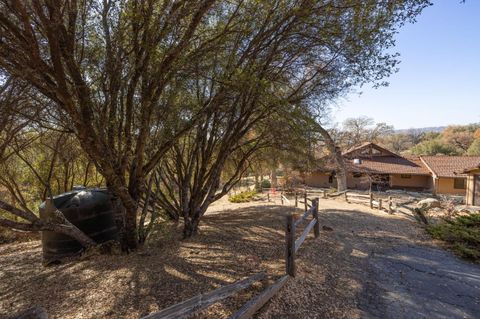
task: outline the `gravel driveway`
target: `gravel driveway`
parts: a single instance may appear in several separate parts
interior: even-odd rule
[[[285,287],[261,313],[260,318],[437,318],[480,318],[480,265],[472,264],[461,260],[451,253],[438,248],[438,243],[432,241],[423,228],[410,216],[398,213],[392,215],[357,204],[347,204],[341,201],[325,200],[320,203],[321,224],[331,227],[334,231],[322,231],[319,239],[311,241],[301,248],[297,268],[298,276]]]
[[[364,303],[360,305],[365,312],[365,317],[374,318],[480,318],[480,267],[461,261],[451,253],[430,247],[403,245],[391,249],[381,254],[377,254],[371,257],[369,263],[369,278],[372,283],[365,291]]]

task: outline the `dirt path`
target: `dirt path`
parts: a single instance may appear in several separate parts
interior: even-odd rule
[[[392,215],[368,209],[364,206],[324,200],[321,204],[321,223],[334,229],[330,232],[323,231],[320,238],[307,244],[301,251],[298,275],[263,311],[259,318],[477,318],[480,311],[480,266],[463,262],[450,253],[436,248],[424,231],[414,220],[404,215]]]

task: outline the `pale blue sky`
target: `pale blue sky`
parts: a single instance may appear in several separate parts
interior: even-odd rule
[[[467,0],[465,4],[458,0],[437,0],[418,17],[417,23],[405,25],[396,37],[396,49],[401,55],[400,71],[389,78],[390,87],[382,87],[378,89],[362,88],[363,94],[353,93],[338,102],[339,108],[333,111],[333,120],[340,122],[349,117],[369,116],[380,122],[385,122],[400,129],[480,122],[480,0]]]

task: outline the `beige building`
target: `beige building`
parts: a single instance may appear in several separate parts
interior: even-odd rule
[[[429,156],[403,157],[373,143],[365,143],[343,153],[347,168],[347,186],[351,189],[371,189],[375,190],[398,189],[417,191],[427,191],[437,194],[465,195],[467,187],[467,177],[466,168],[475,167],[480,164],[480,156]],[[319,168],[305,177],[305,183],[310,186],[317,187],[336,187],[335,167],[325,159]]]
[[[466,186],[467,190],[466,195],[466,204],[471,205],[480,206],[480,166],[478,166],[473,168],[467,169],[463,172],[467,174],[467,182]]]

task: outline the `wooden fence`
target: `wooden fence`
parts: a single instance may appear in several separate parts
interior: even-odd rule
[[[390,213],[393,213],[393,200],[392,196],[389,196],[385,203],[382,198],[375,199],[373,193],[367,194],[360,194],[346,191],[344,194],[345,201],[348,203],[358,203],[368,205],[372,209],[386,210]]]
[[[315,238],[319,236],[318,204],[319,199],[315,198],[312,202],[311,207],[305,211],[303,215],[297,219],[293,214],[288,214],[286,218],[286,233],[285,237],[286,241],[286,273],[294,278],[296,270],[295,261],[295,255],[306,238],[311,230],[313,229]],[[309,215],[312,215],[312,219],[305,228],[299,238],[295,240],[296,234],[296,228],[300,225],[306,221]],[[308,205],[308,199],[307,197],[304,204]]]
[[[306,210],[301,215],[289,213],[286,217],[285,234],[285,275],[276,280],[273,284],[269,286],[242,306],[239,310],[230,317],[230,319],[245,319],[250,318],[261,308],[285,285],[289,278],[294,277],[296,272],[295,259],[296,252],[298,251],[312,229],[316,239],[320,235],[318,208],[319,198],[310,199],[305,192],[302,196]],[[262,272],[204,294],[199,295],[142,318],[143,319],[162,319],[187,318],[208,307],[214,303],[231,296],[236,293],[249,287],[254,283],[265,279],[266,275]],[[310,221],[296,240],[296,229],[308,220],[309,216],[313,216]],[[280,197],[282,204],[286,203],[291,204],[290,200],[281,192]],[[300,202],[296,193],[295,195],[295,208]],[[307,203],[311,201],[311,205]]]

